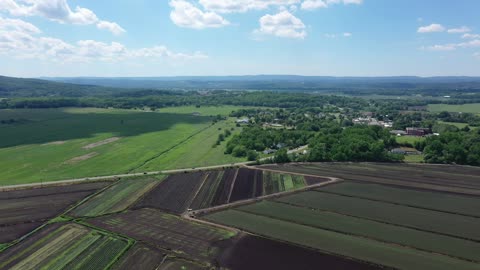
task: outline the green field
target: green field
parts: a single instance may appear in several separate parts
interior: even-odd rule
[[[128,180],[121,180],[117,183],[111,186],[102,192],[87,200],[87,201],[80,205],[71,212],[72,215],[80,217],[83,216],[87,216],[91,217],[123,211],[138,200],[143,195],[148,192],[158,184],[162,180],[154,179],[130,179]]]
[[[396,138],[396,142],[400,144],[405,144],[407,143],[413,146],[414,146],[415,142],[421,142],[425,140],[425,138],[424,137],[412,136],[397,136]]]
[[[472,104],[457,105],[439,104],[432,104],[428,105],[428,110],[432,112],[441,112],[443,111],[454,112],[473,113],[480,114],[480,103],[474,103]]]
[[[211,115],[221,114],[226,115],[239,107],[226,106],[222,107],[181,107],[161,109],[156,112],[132,110],[80,108],[70,109],[34,109],[0,110],[0,119],[17,119],[19,123],[0,126],[0,171],[0,185],[20,184],[135,172],[142,172],[146,170],[159,170],[231,163],[245,160],[224,154],[225,143],[215,148],[211,148],[220,133],[227,129],[235,128],[233,133],[240,132],[240,128],[236,128],[234,118],[219,122],[213,126]],[[200,116],[195,116],[192,112],[199,112]]]
[[[337,195],[313,191],[282,197],[278,201],[299,206],[329,211],[346,215],[413,228],[471,239],[480,240],[480,219],[472,217],[463,216],[428,210],[399,205]]]
[[[123,254],[132,243],[128,240],[102,233],[77,224],[67,224],[39,238],[35,235],[18,245],[23,248],[18,253],[8,250],[3,254],[4,258],[0,264],[0,269],[6,267],[17,270],[36,269],[48,270],[53,269],[106,269],[115,263],[118,258]]]
[[[282,192],[289,191],[302,188],[306,185],[304,178],[302,176],[285,174],[272,172],[268,171],[263,172],[264,193],[265,195]]]
[[[281,203],[266,201],[238,208],[236,210],[268,217],[275,219],[302,224],[307,226],[339,232],[397,244],[404,246],[416,248],[426,251],[431,251],[469,260],[480,261],[480,254],[476,251],[480,250],[480,243],[462,240],[450,237],[382,223],[341,215],[335,213],[320,211],[313,211],[306,208],[293,206]]]
[[[410,189],[397,188],[393,187],[375,184],[368,184],[348,182],[344,182],[323,187],[317,190],[350,196],[370,199],[423,208],[462,214],[480,217],[479,207],[480,205],[480,198],[450,194],[446,193],[422,191]]]
[[[268,237],[285,241],[331,253],[352,257],[371,262],[401,269],[416,269],[420,270],[429,269],[444,270],[457,269],[478,269],[478,264],[473,263],[427,252],[411,249],[376,241],[312,227],[299,224],[233,210],[227,210],[209,215],[203,218],[211,221],[239,228]]]

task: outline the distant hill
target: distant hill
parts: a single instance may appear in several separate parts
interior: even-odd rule
[[[76,97],[102,95],[109,95],[119,90],[100,86],[73,84],[38,79],[18,78],[0,76],[0,97],[53,97],[57,96],[68,97]]]
[[[259,75],[255,76],[213,76],[197,77],[193,76],[177,77],[123,77],[113,78],[91,77],[65,78],[46,78],[44,79],[60,82],[87,85],[97,85],[109,87],[124,88],[172,89],[229,89],[238,90],[242,89],[251,90],[301,90],[312,91],[368,89],[376,90],[385,89],[407,90],[416,89],[430,89],[434,88],[447,89],[480,89],[480,77],[429,77],[429,78],[405,76],[399,77],[337,77],[315,76],[275,75]]]

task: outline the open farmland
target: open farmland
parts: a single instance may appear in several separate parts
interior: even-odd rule
[[[143,208],[147,207],[152,208],[156,208],[175,213],[180,214],[187,210],[199,188],[205,180],[206,174],[200,172],[184,174],[184,173],[172,175],[168,177],[134,206],[134,208]]]
[[[239,131],[233,120],[223,121],[213,125],[211,116],[233,111],[236,107],[220,107],[217,113],[209,114],[216,111],[217,107],[193,108],[184,108],[180,107],[158,112],[150,112],[131,110],[83,108],[73,109],[32,109],[2,110],[0,116],[6,119],[23,119],[18,125],[0,125],[0,165],[0,184],[4,185],[29,183],[135,172],[142,172],[146,170],[160,170],[221,164],[243,160],[224,154],[225,144],[212,148],[217,136],[225,129],[235,128],[234,133]],[[192,112],[200,112],[201,116],[193,116]]]
[[[431,112],[441,112],[443,111],[454,112],[473,113],[480,114],[480,103],[474,103],[472,104],[455,105],[441,104],[432,104],[428,105],[428,110]]]
[[[355,182],[343,182],[337,184],[323,187],[318,189],[320,191],[360,198],[382,201],[396,204],[428,209],[438,211],[471,216],[480,218],[480,197],[464,196],[453,194],[411,189],[401,188],[376,184],[361,183]]]
[[[459,193],[465,194],[480,195],[480,168],[472,167],[461,167],[450,165],[431,165],[399,164],[377,163],[313,163],[311,164],[291,164],[279,166],[272,165],[262,166],[260,168],[285,172],[291,172],[321,176],[337,177],[345,180],[386,184],[416,188]]]
[[[66,211],[68,207],[73,205],[84,198],[94,193],[108,184],[103,182],[93,183],[79,184],[67,186],[51,187],[35,189],[10,191],[0,192],[0,243],[4,243],[12,241],[24,235],[33,230],[50,219]]]
[[[445,256],[403,247],[369,239],[345,234],[303,225],[294,222],[290,222],[235,210],[227,210],[203,217],[207,220],[239,228],[247,231],[276,239],[293,243],[298,245],[305,246],[326,252],[359,259],[386,266],[402,269],[417,269],[421,270],[428,269],[446,270],[451,269],[478,269],[478,264]]]
[[[148,179],[135,179],[121,180],[111,186],[107,189],[91,198],[86,202],[83,203],[71,212],[71,214],[78,217],[81,216],[97,216],[122,211],[137,201],[142,196],[158,184],[162,180],[146,178]]]
[[[142,269],[149,270],[153,270],[157,269],[162,263],[164,259],[165,254],[157,249],[151,248],[145,245],[136,243],[132,248],[131,247],[128,251],[117,264],[115,264],[113,269],[121,270]]]
[[[180,255],[192,257],[204,261],[212,260],[219,253],[219,247],[221,243],[234,235],[234,233],[226,230],[217,228],[186,220],[176,216],[164,213],[154,209],[141,209],[120,214],[107,216],[88,220],[89,223],[108,230],[126,235],[135,239],[143,241],[164,250],[170,250]]]
[[[467,239],[480,240],[480,230],[478,230],[480,223],[480,219],[472,217],[458,215],[406,206],[349,197],[315,191],[310,191],[299,194],[296,194],[278,199],[278,201],[312,209],[316,209],[334,212],[345,215],[367,219],[416,229],[431,232]]]
[[[129,240],[123,239],[99,232],[77,224],[69,224],[61,226],[58,224],[53,224],[30,236],[22,242],[8,249],[0,254],[0,269],[104,269],[110,267],[126,250],[130,244]]]

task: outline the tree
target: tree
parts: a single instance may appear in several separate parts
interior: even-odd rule
[[[247,153],[247,157],[248,161],[253,161],[257,160],[258,157],[258,153],[257,152],[252,150],[248,150]]]
[[[277,163],[286,163],[290,162],[290,159],[288,155],[287,149],[284,148],[279,150],[275,153],[274,160],[274,162]]]

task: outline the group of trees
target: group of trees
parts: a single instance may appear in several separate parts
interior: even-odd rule
[[[480,166],[480,130],[473,130],[471,131],[465,131],[449,132],[442,134],[439,136],[433,136],[426,139],[424,147],[424,158],[426,163],[446,163],[450,164],[453,163],[458,164]]]
[[[443,112],[442,112],[437,115],[438,119],[439,119],[446,122],[451,122],[466,123],[471,126],[480,126],[480,117],[474,114],[470,113],[453,113],[445,111]]]

